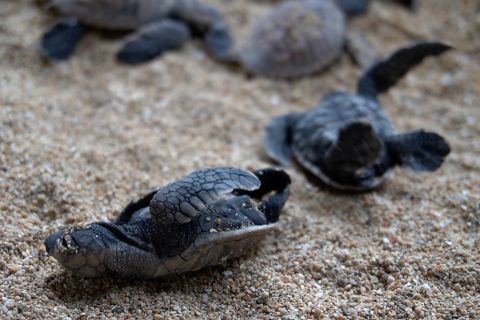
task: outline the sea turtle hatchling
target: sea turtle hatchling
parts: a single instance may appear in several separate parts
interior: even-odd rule
[[[45,241],[47,252],[61,263],[63,267],[78,275],[86,277],[95,277],[103,275],[111,275],[127,278],[153,278],[173,274],[195,271],[205,267],[222,263],[228,259],[240,256],[253,247],[276,225],[281,210],[289,197],[290,178],[284,171],[271,168],[251,172],[231,167],[219,167],[198,170],[179,180],[152,192],[137,201],[130,203],[120,214],[115,223],[100,222],[82,226],[70,227],[52,234]]]
[[[131,64],[147,61],[167,51],[181,47],[192,35],[204,38],[208,50],[214,57],[223,58],[224,53],[223,42],[228,41],[228,27],[223,17],[215,7],[195,0],[51,0],[48,6],[59,12],[62,17],[50,30],[43,35],[41,42],[41,51],[43,55],[52,60],[62,60],[68,58],[88,30],[88,26],[109,30],[134,31],[125,40],[117,56],[119,61]],[[220,35],[222,44],[216,39]]]
[[[333,63],[345,49],[357,64],[365,68],[377,59],[376,49],[358,32],[347,32],[346,15],[351,16],[363,13],[368,7],[369,0],[285,0],[276,5],[256,23],[246,39],[236,52],[231,48],[233,42],[227,32],[217,34],[216,41],[224,54],[219,60],[236,63],[250,73],[275,78],[295,78],[320,72]]]
[[[277,5],[266,15],[258,21],[244,43],[239,49],[237,55],[238,63],[249,72],[275,78],[287,78],[298,77],[318,72],[333,62],[340,54],[344,47],[346,36],[346,22],[345,15],[332,0],[286,0]]]
[[[365,72],[358,82],[357,94],[342,92],[333,92],[324,97],[318,106],[309,111],[301,113],[291,113],[274,118],[267,126],[265,132],[265,146],[267,154],[272,158],[285,165],[289,165],[294,158],[307,170],[328,184],[338,189],[366,190],[377,187],[392,167],[399,166],[418,171],[433,171],[439,168],[450,151],[448,143],[438,134],[421,130],[404,133],[396,133],[393,125],[377,100],[377,95],[386,91],[411,69],[428,56],[437,56],[451,48],[447,45],[437,42],[418,42],[400,49],[384,60],[375,64]]]

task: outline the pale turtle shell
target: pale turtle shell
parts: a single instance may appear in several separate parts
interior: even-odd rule
[[[239,53],[241,62],[248,71],[272,77],[296,77],[318,72],[333,62],[342,52],[346,36],[346,25],[344,13],[330,0],[288,0],[278,5],[256,25]]]

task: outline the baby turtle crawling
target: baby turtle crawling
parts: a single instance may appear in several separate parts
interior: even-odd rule
[[[198,270],[205,267],[222,263],[228,259],[240,256],[253,247],[275,226],[281,210],[289,197],[290,177],[283,171],[270,168],[251,172],[229,167],[219,167],[199,170],[179,180],[152,192],[137,201],[130,203],[113,223],[103,222],[93,223],[86,226],[70,227],[50,235],[45,242],[48,253],[59,261],[64,267],[81,276],[90,277],[105,275],[112,275],[128,278],[151,278]]]
[[[227,26],[222,16],[217,9],[209,5],[200,3],[196,0],[51,0],[49,6],[55,9],[64,17],[44,35],[41,41],[41,47],[43,55],[52,60],[62,60],[69,57],[90,26],[101,29],[128,31],[135,31],[126,38],[117,56],[121,62],[133,64],[150,60],[166,51],[179,48],[189,39],[191,34],[204,38],[208,50],[215,57],[222,58],[224,54],[222,46],[218,46],[217,35],[222,34],[222,41],[226,40],[224,34],[228,34]]]
[[[448,143],[438,134],[421,130],[404,133],[396,133],[393,125],[377,100],[377,95],[384,92],[397,83],[402,76],[428,56],[437,56],[450,49],[448,45],[437,42],[419,42],[401,49],[386,59],[375,64],[363,74],[358,83],[357,94],[342,92],[334,92],[327,95],[315,109],[302,113],[292,113],[274,118],[267,127],[265,133],[265,145],[267,153],[270,157],[285,165],[289,165],[294,158],[305,168],[326,183],[338,189],[367,190],[378,186],[388,172],[395,166],[400,166],[417,171],[433,171],[439,168],[450,151]]]

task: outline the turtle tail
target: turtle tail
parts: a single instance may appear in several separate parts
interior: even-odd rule
[[[399,49],[387,58],[374,64],[363,74],[358,82],[357,89],[358,94],[369,97],[374,98],[378,95],[387,91],[399,81],[409,71],[422,62],[426,58],[430,56],[439,56],[453,47],[440,42],[430,41],[420,41]]]

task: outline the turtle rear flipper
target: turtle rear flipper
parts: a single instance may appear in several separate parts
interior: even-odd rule
[[[261,183],[261,187],[259,189],[252,191],[239,191],[240,194],[244,194],[257,199],[261,200],[259,205],[257,207],[260,212],[264,213],[267,223],[270,223],[278,221],[281,210],[284,206],[289,197],[290,193],[289,185],[291,184],[291,180],[288,174],[283,170],[272,168],[267,168],[259,170],[253,172],[259,179]]]
[[[370,123],[358,121],[349,124],[340,130],[337,141],[327,151],[324,159],[325,165],[329,172],[334,173],[338,172],[343,173],[355,174],[360,169],[370,166],[379,161],[382,156],[384,147],[383,143],[379,136],[375,133],[374,129]]]
[[[410,169],[416,171],[435,171],[441,166],[445,158],[450,152],[450,148],[448,142],[441,136],[435,133],[422,130],[415,131],[389,136],[386,140],[386,145],[393,163]]]
[[[289,113],[285,115],[274,117],[265,129],[264,144],[267,155],[274,160],[285,166],[289,166],[292,162],[293,156],[292,144],[293,140],[293,128],[302,114],[300,113]]]
[[[267,221],[267,223],[273,223],[278,221],[281,211],[288,199],[290,194],[290,189],[287,187],[281,191],[270,196],[269,196],[261,202],[258,209],[264,213]]]
[[[387,58],[375,64],[364,73],[360,79],[357,86],[357,90],[360,95],[376,98],[377,95],[385,92],[394,85],[410,70],[422,62],[426,58],[430,56],[437,56],[452,48],[450,46],[439,42],[422,41],[400,49]]]
[[[88,29],[85,25],[72,18],[65,18],[60,20],[48,31],[44,34],[41,40],[41,53],[47,58],[51,60],[64,60],[70,57],[81,40],[86,33]]]
[[[124,63],[131,64],[135,64],[145,62],[154,58],[167,51],[180,48],[190,37],[190,33],[188,28],[184,23],[169,19],[164,19],[159,21],[153,22],[143,27],[126,39],[126,41],[120,50],[117,55],[118,60]]]

